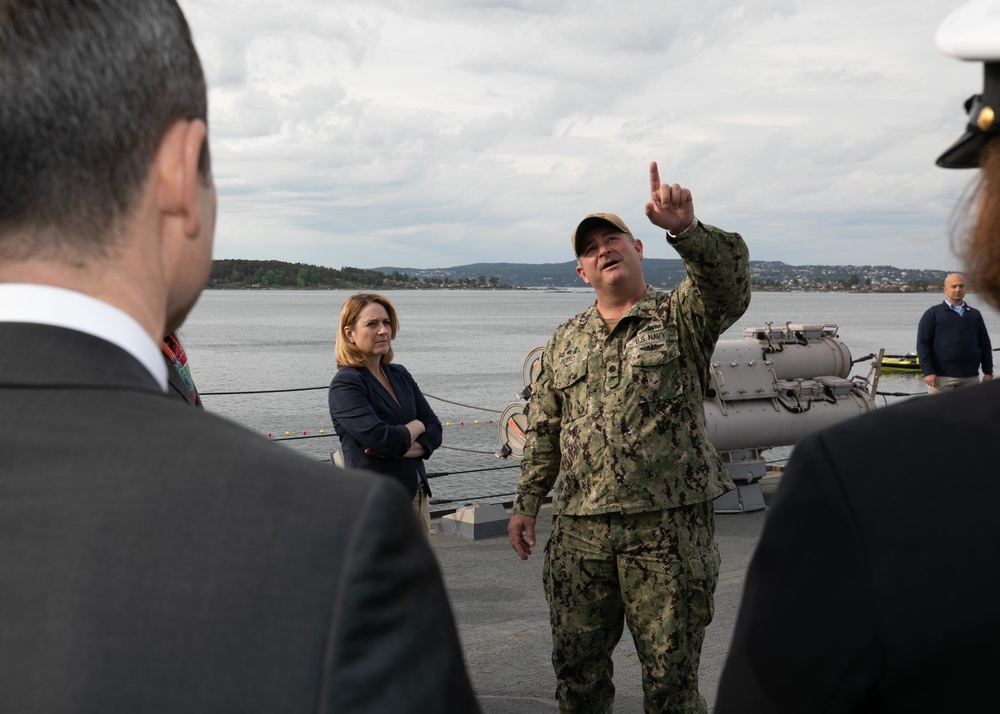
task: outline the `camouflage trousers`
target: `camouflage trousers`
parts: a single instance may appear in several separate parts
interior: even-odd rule
[[[553,634],[553,656],[560,713],[610,713],[614,698],[612,653],[623,633],[623,621],[628,623],[642,667],[645,712],[706,713],[706,704],[698,689],[698,667],[705,630],[714,613],[714,596],[720,561],[714,538],[714,514],[711,500],[702,504],[630,515],[556,516],[546,545],[543,578]]]

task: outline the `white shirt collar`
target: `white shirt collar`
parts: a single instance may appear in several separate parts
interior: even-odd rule
[[[143,364],[163,390],[167,390],[168,378],[166,364],[159,347],[130,315],[108,304],[78,292],[46,285],[13,283],[2,283],[0,287],[0,322],[13,322],[42,324],[66,328],[89,334],[114,344],[126,351]]]

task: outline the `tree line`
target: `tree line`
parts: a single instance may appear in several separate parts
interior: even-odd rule
[[[350,267],[336,269],[306,264],[267,260],[221,259],[214,260],[208,286],[214,288],[313,288],[336,289],[374,289],[428,287],[441,288],[510,288],[505,284],[501,284],[498,277],[486,277],[454,279],[446,276],[420,277],[395,270],[387,275],[380,271]]]

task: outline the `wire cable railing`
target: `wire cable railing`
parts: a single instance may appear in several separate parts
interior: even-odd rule
[[[328,386],[324,386],[269,389],[201,392],[201,397],[214,397],[279,394],[327,390]],[[428,472],[427,477],[431,478],[516,469],[521,468],[519,463],[490,467]],[[335,437],[336,433],[322,429],[317,433],[290,434],[286,431],[284,436],[273,437],[269,431],[267,436],[274,442],[288,442]],[[490,414],[502,414],[504,410],[465,403],[424,392],[424,397],[450,405]],[[431,503],[437,505],[513,496],[512,490],[506,492],[440,499],[432,499]],[[478,455],[498,456],[497,450],[484,450],[445,445],[441,445],[440,449]],[[879,390],[875,396],[881,396],[887,405],[887,397],[908,397],[925,396],[927,392],[887,392]],[[875,359],[877,355],[873,353],[851,360],[852,365]],[[915,355],[911,353],[899,355],[882,355],[886,357],[900,359],[911,358]],[[766,461],[768,465],[780,464],[788,460],[786,458]],[[1000,347],[993,350],[1000,351]]]

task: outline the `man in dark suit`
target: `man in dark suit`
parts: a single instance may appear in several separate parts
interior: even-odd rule
[[[196,300],[210,269],[216,198],[209,166],[205,80],[184,19],[174,0],[8,0],[0,5],[0,514],[0,706],[9,712],[476,712],[478,708],[466,674],[448,601],[433,554],[418,532],[402,489],[388,480],[358,477],[303,459],[167,394],[167,366],[158,348],[162,337],[178,327]]]

